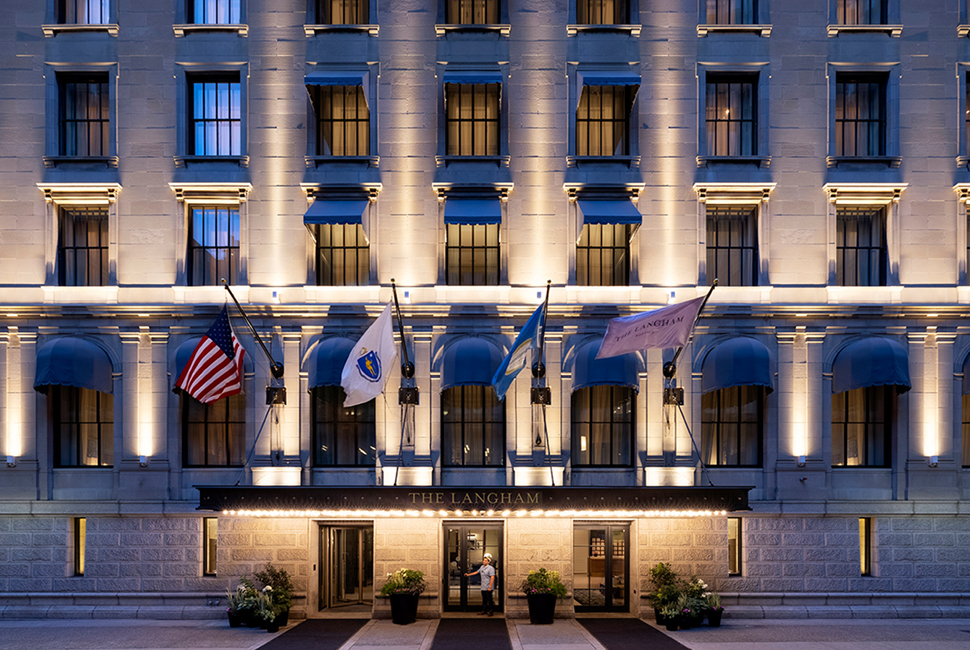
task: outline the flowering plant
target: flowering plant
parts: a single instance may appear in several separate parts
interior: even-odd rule
[[[381,589],[381,596],[389,596],[393,594],[405,594],[418,595],[422,593],[426,586],[423,572],[411,569],[403,568],[387,575],[387,580]]]
[[[723,607],[721,605],[721,600],[719,594],[713,592],[709,592],[705,598],[707,607],[712,610],[719,611],[723,610]]]
[[[683,593],[692,598],[705,598],[710,592],[707,591],[708,587],[707,583],[693,575],[683,588]]]
[[[558,598],[565,598],[567,591],[566,586],[561,582],[559,571],[548,571],[544,568],[540,568],[538,571],[530,570],[528,575],[519,588],[527,595],[538,594],[553,594]]]

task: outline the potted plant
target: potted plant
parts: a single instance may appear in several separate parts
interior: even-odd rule
[[[291,606],[294,588],[291,578],[286,570],[278,569],[268,562],[261,571],[254,572],[253,576],[264,588],[269,587],[269,593],[273,606],[277,613],[277,617],[280,626],[286,626],[288,622],[288,613]]]
[[[227,588],[226,595],[227,604],[226,611],[230,627],[239,627],[243,621],[243,612],[240,608],[244,601],[244,585],[239,585],[235,591]]]
[[[678,628],[678,616],[679,612],[676,605],[672,604],[668,604],[663,607],[660,613],[663,618],[665,627],[669,631],[676,631]]]
[[[387,580],[381,589],[381,595],[390,598],[392,617],[393,623],[402,625],[413,623],[416,619],[419,596],[426,588],[423,572],[416,570],[404,568],[388,574]]]
[[[267,586],[258,594],[259,612],[261,623],[260,627],[265,628],[270,633],[278,632],[280,625],[277,616],[277,611],[272,601],[272,588]]]
[[[660,562],[650,570],[650,577],[653,587],[651,598],[655,612],[655,617],[658,624],[665,624],[663,611],[666,606],[675,604],[679,594],[676,574],[669,563]]]
[[[239,615],[241,624],[251,627],[259,627],[261,623],[259,593],[252,581],[247,578],[241,578],[241,584],[237,589],[237,603],[236,608]]]
[[[557,600],[566,596],[567,591],[565,585],[561,582],[559,571],[548,571],[542,567],[538,571],[530,570],[528,575],[521,585],[522,591],[526,594],[528,601],[530,624],[552,624],[554,619],[556,604]]]
[[[721,619],[724,611],[719,594],[711,592],[706,597],[708,624],[713,627],[719,627],[721,623]]]
[[[693,575],[689,581],[685,584],[682,591],[686,601],[685,607],[691,610],[692,619],[690,624],[694,627],[698,627],[703,624],[704,619],[707,607],[706,597],[709,592],[707,591],[708,585],[702,580]]]

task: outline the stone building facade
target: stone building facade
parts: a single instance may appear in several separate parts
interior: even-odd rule
[[[865,12],[842,0],[416,1],[412,2],[49,0],[7,4],[0,43],[0,456],[0,610],[3,616],[219,616],[224,589],[267,562],[286,568],[297,580],[299,612],[315,617],[343,607],[385,615],[387,605],[373,595],[386,573],[406,564],[426,572],[425,617],[474,607],[475,583],[453,578],[497,548],[503,612],[524,613],[516,586],[532,567],[559,569],[572,593],[558,610],[648,612],[649,568],[661,560],[725,593],[730,613],[750,616],[967,615],[970,586],[970,423],[968,243],[970,19],[966,2],[888,0]],[[607,489],[647,503],[658,490],[681,490],[684,508],[624,507],[400,510],[378,507],[373,489],[410,487],[419,490],[557,489],[549,499]],[[415,377],[393,375],[383,396],[349,415],[340,408],[339,375],[352,344],[392,299],[392,279],[401,305],[403,337]],[[603,362],[593,358],[608,321],[704,295],[715,278],[719,282],[679,362],[674,386],[662,373],[674,350],[650,350]],[[246,353],[242,396],[205,409],[172,389],[190,352],[226,303]],[[357,486],[373,500],[359,508],[200,508],[200,489],[300,487],[303,499]],[[493,401],[489,379],[545,293],[550,281],[542,379],[523,371],[503,402]],[[704,506],[692,489],[747,489],[747,509]],[[279,379],[220,283],[224,276],[284,374]],[[288,388],[284,404],[266,404],[265,388]],[[550,404],[534,405],[532,388],[549,389]],[[417,393],[417,404],[400,405],[401,387]]]

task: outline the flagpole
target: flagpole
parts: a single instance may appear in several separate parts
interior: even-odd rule
[[[399,333],[401,337],[403,362],[401,366],[402,377],[406,379],[413,378],[415,370],[414,366],[409,359],[403,327],[403,322],[399,305],[394,278],[391,278],[392,292],[394,302]]]
[[[551,279],[547,279],[547,289],[545,299],[543,305],[543,309],[541,321],[538,328],[538,337],[539,341],[538,352],[538,359],[534,362],[532,367],[533,377],[537,379],[542,379],[545,375],[545,367],[543,362],[544,358],[544,338],[548,304],[551,284]]]
[[[281,379],[284,374],[284,368],[282,364],[276,362],[263,342],[255,328],[223,277],[221,281],[225,289],[233,300],[239,311],[252,332],[255,339],[262,349],[270,363],[272,376],[277,379]]]
[[[676,350],[672,359],[663,365],[663,376],[668,379],[672,379],[676,373],[676,363],[681,353],[685,346],[683,345]],[[717,278],[715,278],[711,286],[699,308],[692,323],[688,337],[688,344],[692,337],[694,329],[699,318],[711,295],[718,284]]]

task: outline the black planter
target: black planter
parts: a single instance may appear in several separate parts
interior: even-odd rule
[[[242,616],[234,610],[227,612],[230,628],[240,627],[242,623]]]
[[[289,610],[288,608],[277,614],[276,619],[279,623],[279,627],[286,627],[288,624],[288,618]]]
[[[417,594],[391,594],[390,599],[392,616],[392,620],[394,624],[404,625],[412,623],[416,620],[419,597]]]
[[[275,633],[279,631],[280,627],[280,623],[278,618],[274,618],[272,621],[268,621],[266,627],[268,633]]]
[[[661,613],[661,609],[657,607],[654,607],[655,618],[657,625],[666,625],[666,617]]]
[[[527,594],[530,624],[553,624],[557,598],[555,594]]]
[[[682,630],[690,630],[693,626],[693,616],[681,615],[677,617],[677,623]]]
[[[714,627],[720,627],[723,613],[723,609],[713,610],[715,609],[710,609],[707,614],[708,622],[709,626]]]
[[[678,627],[677,617],[665,617],[665,627],[667,631],[677,631]]]

